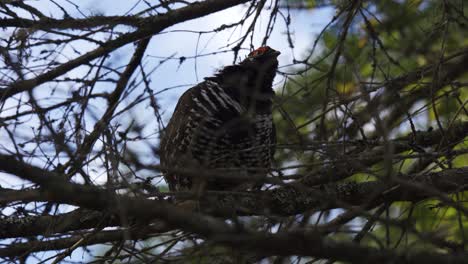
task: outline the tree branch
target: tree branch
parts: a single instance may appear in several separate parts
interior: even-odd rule
[[[232,7],[239,4],[247,2],[249,0],[226,0],[222,1],[214,0],[206,0],[202,2],[197,2],[187,6],[168,12],[164,15],[151,17],[144,20],[144,24],[140,26],[138,30],[128,33],[108,42],[92,51],[69,61],[32,79],[19,81],[10,85],[9,87],[0,90],[0,100],[5,100],[14,95],[22,92],[31,90],[37,86],[47,82],[77,67],[109,53],[112,51],[132,42],[150,37],[173,25],[186,21],[197,18]]]

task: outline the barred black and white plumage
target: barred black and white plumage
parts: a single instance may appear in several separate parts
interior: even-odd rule
[[[207,78],[202,82],[186,91],[179,100],[173,115],[161,140],[161,165],[165,168],[165,178],[172,191],[193,189],[195,181],[203,177],[197,177],[196,173],[203,174],[203,170],[228,169],[234,169],[235,173],[248,173],[253,172],[266,174],[271,166],[276,141],[274,124],[272,118],[272,99],[274,95],[272,84],[278,65],[277,56],[281,53],[265,46],[251,52],[245,60],[238,64],[225,67],[214,76]],[[204,182],[205,189],[212,190],[226,190],[233,189],[243,183],[219,178],[215,180],[209,179]],[[184,174],[183,170],[191,170],[190,176]]]

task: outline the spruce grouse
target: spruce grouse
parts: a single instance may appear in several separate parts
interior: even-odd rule
[[[208,77],[202,82],[186,91],[179,100],[177,106],[161,140],[161,164],[164,169],[164,175],[171,191],[190,190],[200,183],[207,190],[232,190],[244,184],[233,177],[224,178],[203,176],[205,172],[217,170],[221,173],[234,172],[230,175],[250,175],[249,173],[266,176],[271,167],[272,160],[275,149],[276,138],[275,129],[272,119],[272,99],[274,95],[272,84],[278,65],[277,56],[281,53],[267,46],[263,46],[251,52],[248,57],[238,64],[225,67],[212,77]]]

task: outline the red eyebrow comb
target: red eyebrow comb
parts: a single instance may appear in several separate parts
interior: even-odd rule
[[[257,56],[262,54],[272,49],[268,46],[262,46],[255,50],[250,53],[249,53],[248,57]]]

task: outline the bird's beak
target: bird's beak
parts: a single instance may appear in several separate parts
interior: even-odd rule
[[[277,57],[282,53],[280,52],[275,50],[273,53],[273,56]]]

